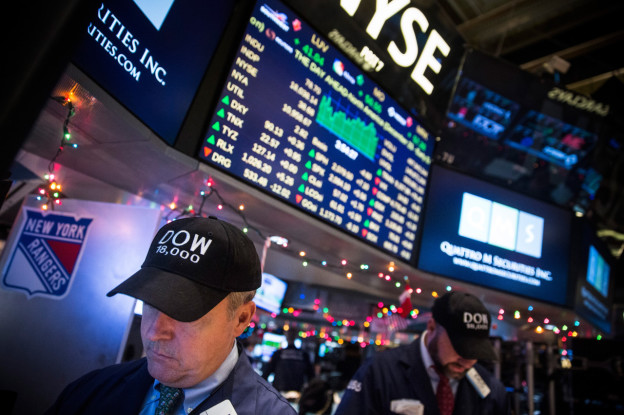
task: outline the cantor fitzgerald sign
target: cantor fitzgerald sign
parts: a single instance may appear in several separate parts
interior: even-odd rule
[[[432,108],[442,115],[451,92],[455,72],[459,66],[464,51],[463,40],[449,19],[435,1],[417,0],[319,0],[312,2],[301,0],[287,0],[286,2],[323,33],[344,53],[383,86],[403,104],[413,109],[426,118]]]

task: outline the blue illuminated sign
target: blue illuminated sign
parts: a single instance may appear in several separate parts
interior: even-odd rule
[[[199,154],[201,160],[234,176],[349,234],[407,261],[411,260],[435,141],[432,134],[360,68],[286,6],[278,1],[268,0],[257,3],[231,66],[212,117],[208,116],[207,129]]]
[[[571,300],[571,287],[568,283],[572,216],[570,212],[512,191],[439,166],[433,166],[422,226],[422,234],[417,267],[424,271],[560,305],[567,305]]]
[[[72,59],[74,64],[165,141],[173,145],[208,66],[236,2],[219,2],[162,0],[158,1],[140,0],[109,0],[93,10],[84,32],[84,37]]]

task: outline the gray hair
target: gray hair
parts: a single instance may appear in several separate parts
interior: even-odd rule
[[[257,291],[253,290],[254,291],[233,292],[229,293],[227,297],[229,298],[228,305],[228,311],[232,319],[236,311],[240,306],[248,302],[252,301]]]

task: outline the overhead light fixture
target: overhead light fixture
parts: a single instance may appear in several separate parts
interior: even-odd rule
[[[571,64],[567,61],[563,59],[556,55],[552,55],[547,62],[543,63],[543,68],[551,74],[559,73],[560,74],[566,74],[569,69]]]
[[[271,236],[270,239],[271,242],[275,244],[283,247],[287,247],[288,243],[288,239],[285,238],[280,236]]]

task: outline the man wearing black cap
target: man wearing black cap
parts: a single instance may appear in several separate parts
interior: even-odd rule
[[[166,224],[156,234],[141,269],[110,292],[108,296],[120,293],[142,300],[144,308],[141,324],[141,335],[146,357],[133,362],[112,366],[89,373],[68,386],[47,414],[104,414],[108,415],[199,414],[204,415],[233,414],[295,414],[294,409],[279,393],[253,370],[241,346],[236,339],[248,326],[255,311],[254,294],[261,284],[260,262],[253,243],[236,227],[212,217],[180,219]]]
[[[504,386],[479,364],[476,360],[496,360],[496,353],[489,340],[490,319],[488,311],[476,297],[468,293],[450,292],[437,299],[432,307],[432,317],[427,324],[427,328],[420,338],[409,345],[399,347],[380,353],[363,364],[348,385],[335,415],[355,414],[456,415],[471,414],[510,414],[509,400]]]

